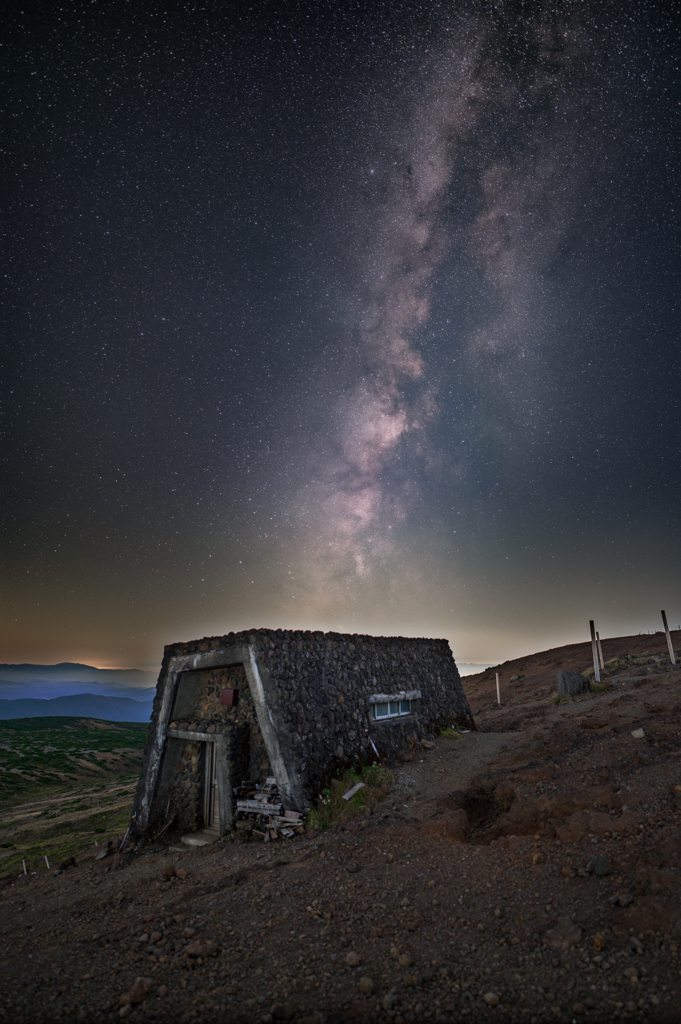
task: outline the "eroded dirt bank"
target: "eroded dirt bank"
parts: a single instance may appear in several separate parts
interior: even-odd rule
[[[295,1021],[317,1022],[502,1020],[541,1024],[545,1021],[677,1020],[681,988],[679,883],[681,879],[681,674],[658,665],[651,675],[614,674],[606,692],[556,706],[525,692],[504,707],[484,706],[470,683],[480,733],[440,739],[396,770],[396,783],[380,811],[343,830],[268,846],[234,841],[194,851],[174,846],[140,857],[124,869],[110,871],[112,858],[94,861],[94,848],[60,876],[44,873],[3,888],[0,897],[3,979],[0,1019],[17,1022],[62,1020]],[[142,979],[132,994],[142,1002],[120,1001]]]

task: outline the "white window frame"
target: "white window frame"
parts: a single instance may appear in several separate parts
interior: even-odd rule
[[[410,691],[403,691],[387,694],[373,694],[368,699],[372,721],[379,722],[391,719],[405,717],[413,714],[417,709],[421,694],[420,689]],[[386,709],[386,713],[377,714],[379,708]]]
[[[375,703],[372,705],[374,713],[373,716],[374,720],[379,721],[403,716],[411,714],[412,709],[411,707],[412,703],[409,699],[396,701]],[[379,708],[388,708],[385,714],[378,714]]]

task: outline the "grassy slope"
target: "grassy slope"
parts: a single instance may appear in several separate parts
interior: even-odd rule
[[[9,720],[0,723],[0,877],[10,877],[22,868],[22,860],[26,860],[28,870],[45,867],[44,856],[53,864],[98,839],[101,843],[127,828],[133,791],[137,781],[147,729],[147,723],[118,723],[70,717]]]

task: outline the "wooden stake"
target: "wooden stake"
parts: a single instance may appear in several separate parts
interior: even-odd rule
[[[500,694],[500,687],[499,676],[498,671],[496,674],[495,672],[496,678],[497,700],[497,702],[499,706],[501,705]]]
[[[25,860],[22,860],[23,867],[23,871],[24,875],[27,875],[26,863]]]
[[[604,662],[601,644],[600,637],[598,632],[596,632],[596,636],[600,667],[602,669],[604,669]]]
[[[596,681],[600,683],[600,669],[594,621],[590,619],[590,626],[592,649],[594,668],[594,673]]]
[[[49,871],[50,867],[49,861],[47,855],[44,855],[44,858],[48,869]]]
[[[663,609],[661,613],[668,647],[671,662],[672,666],[676,664],[675,655],[668,625],[666,616],[666,612]]]

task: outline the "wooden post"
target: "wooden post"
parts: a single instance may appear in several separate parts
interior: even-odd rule
[[[661,613],[668,647],[671,662],[672,666],[676,664],[674,651],[669,629],[666,616],[666,612],[663,609]]]
[[[496,678],[497,700],[497,702],[499,706],[501,705],[500,694],[500,687],[499,676],[498,671],[496,674],[495,672]]]
[[[47,855],[44,855],[44,858],[48,869],[49,871],[50,867],[49,861]]]
[[[596,681],[600,683],[600,669],[594,621],[590,619],[590,628],[591,636],[594,671]]]
[[[596,636],[598,652],[599,658],[600,668],[604,670],[604,662],[601,644],[600,637],[598,632],[596,632]]]

